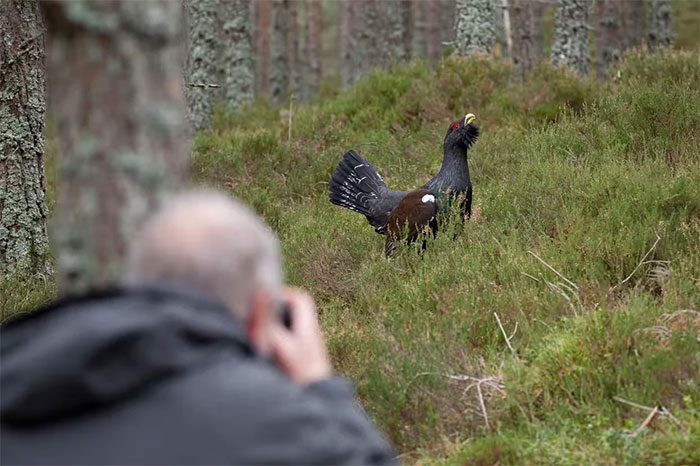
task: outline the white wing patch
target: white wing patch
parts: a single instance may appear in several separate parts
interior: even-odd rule
[[[422,202],[425,203],[433,203],[435,202],[435,198],[434,195],[430,194],[427,194],[422,197]]]

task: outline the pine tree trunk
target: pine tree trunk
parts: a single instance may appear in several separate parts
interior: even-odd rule
[[[428,27],[429,5],[428,0],[422,0],[420,1],[412,2],[413,18],[413,39],[412,48],[414,57],[427,59],[428,55]]]
[[[250,0],[227,0],[220,3],[221,33],[222,39],[219,45],[220,51],[220,66],[222,77],[224,102],[229,111],[235,112],[245,105],[252,103],[254,96],[254,76],[252,52],[252,38],[251,27]]]
[[[321,35],[322,29],[322,4],[320,0],[309,0],[306,5],[307,9],[306,13],[306,58],[308,65],[306,75],[304,80],[306,83],[304,95],[307,98],[317,95],[318,93],[322,76],[322,64],[321,60],[322,48],[322,39]]]
[[[533,35],[533,56],[536,62],[540,60],[544,57],[545,46],[543,22],[545,14],[549,5],[543,0],[526,0],[531,3],[531,6],[533,10],[533,25],[532,29]]]
[[[271,37],[270,33],[271,25],[271,0],[254,0],[257,12],[256,20],[257,28],[256,26],[257,35],[255,39],[256,45],[258,51],[256,55],[257,61],[256,86],[258,93],[269,96],[269,91],[270,63],[271,59],[270,48]]]
[[[188,51],[186,89],[190,123],[195,130],[203,130],[210,126],[213,109],[220,95],[221,86],[218,59],[219,31],[218,0],[185,0],[185,8],[187,16],[188,36]]]
[[[644,39],[645,24],[644,11],[644,0],[624,0],[621,4],[624,26],[625,48],[631,48],[640,46]]]
[[[356,46],[354,51],[356,67],[357,71],[360,76],[365,76],[375,69],[383,64],[384,54],[384,45],[380,43],[381,39],[383,25],[381,12],[379,4],[379,0],[358,0],[355,2],[356,7],[355,12],[356,16],[355,27],[355,42]]]
[[[444,43],[453,43],[455,40],[455,10],[456,4],[455,0],[441,0],[440,22],[441,40]]]
[[[512,58],[516,73],[523,77],[533,66],[536,60],[534,42],[534,33],[533,29],[535,24],[533,5],[530,0],[510,0],[510,16],[512,20],[513,51]]]
[[[429,65],[434,68],[438,64],[442,54],[441,21],[441,0],[428,0],[427,33],[427,56]]]
[[[659,48],[663,48],[670,47],[672,43],[672,25],[671,21],[672,17],[671,4],[671,0],[651,0],[649,4],[647,26],[648,24],[648,44],[651,50],[655,50]]]
[[[606,75],[608,67],[618,62],[621,56],[623,45],[623,39],[621,25],[621,3],[617,0],[597,0],[596,9],[598,26],[595,37],[596,57],[597,72],[598,76],[602,77]]]
[[[297,97],[301,94],[301,89],[299,63],[299,51],[300,51],[297,6],[297,0],[290,0],[286,2],[288,23],[286,47],[287,67],[289,75],[289,93]]]
[[[383,66],[387,66],[395,63],[402,59],[407,55],[404,47],[403,18],[400,0],[384,0],[379,3],[382,23],[383,24],[380,33],[379,44],[381,48],[383,56]]]
[[[342,87],[346,88],[352,85],[356,81],[357,73],[355,62],[355,44],[356,6],[355,2],[342,1],[339,6],[340,31],[339,44],[339,57],[341,80]]]
[[[56,118],[60,157],[56,233],[56,251],[62,291],[72,293],[114,284],[120,275],[129,239],[165,195],[183,184],[187,165],[185,103],[183,92],[181,53],[181,8],[178,2],[152,0],[148,2],[125,2],[111,1],[76,3],[44,3],[49,31],[48,75],[50,83],[52,106]]]
[[[413,2],[405,1],[401,1],[399,7],[402,26],[401,28],[402,34],[402,46],[401,51],[404,53],[399,58],[402,60],[410,60],[413,56],[413,34],[414,30],[413,11],[412,6]]]
[[[271,20],[272,26],[270,46],[271,55],[269,75],[269,90],[271,101],[278,104],[286,102],[289,91],[289,73],[287,57],[288,48],[287,45],[289,30],[289,26],[288,7],[290,0],[273,0],[271,7]]]
[[[12,272],[36,274],[47,274],[50,270],[48,241],[46,229],[47,208],[45,203],[44,172],[44,120],[45,110],[44,29],[40,7],[35,0],[3,0],[0,4],[0,273],[5,274]]]
[[[558,5],[555,24],[554,41],[552,48],[552,65],[557,66],[563,66],[580,75],[587,75],[588,68],[588,0],[558,0]]]
[[[495,15],[493,0],[457,0],[456,5],[456,41],[458,48],[458,53],[463,56],[471,55],[477,53],[491,53],[496,38]]]

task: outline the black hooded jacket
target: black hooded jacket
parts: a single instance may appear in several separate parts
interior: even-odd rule
[[[305,387],[294,384],[272,364],[255,355],[247,342],[240,323],[222,306],[192,294],[157,288],[123,290],[61,302],[4,326],[0,332],[0,464],[381,464],[394,462],[391,449],[354,401],[351,385],[337,376]]]

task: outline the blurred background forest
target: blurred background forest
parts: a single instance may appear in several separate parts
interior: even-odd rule
[[[47,2],[7,0],[0,2],[0,303],[3,320],[28,312],[59,296],[117,284],[128,240],[147,214],[174,190],[193,184],[218,187],[249,203],[272,226],[283,243],[286,279],[314,294],[336,369],[356,381],[362,403],[396,445],[405,463],[430,464],[699,464],[700,455],[700,0],[599,0],[251,1]],[[328,179],[345,150],[356,149],[375,164],[393,188],[413,188],[439,169],[446,125],[468,112],[475,112],[482,134],[468,155],[474,188],[474,217],[466,224],[450,221],[424,254],[409,248],[388,262],[382,255],[382,241],[360,216],[329,204]]]

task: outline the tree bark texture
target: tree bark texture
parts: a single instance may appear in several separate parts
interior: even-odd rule
[[[340,3],[339,8],[340,31],[339,46],[341,81],[342,87],[346,88],[350,86],[355,82],[357,73],[355,65],[355,51],[356,43],[355,38],[356,10],[357,6],[355,2],[345,1]]]
[[[299,28],[298,23],[297,0],[289,0],[287,3],[287,8],[288,24],[286,46],[287,67],[289,75],[289,93],[298,97],[301,92],[300,70],[299,61],[300,63],[299,54],[300,47],[299,38]]]
[[[151,0],[147,2],[57,2],[44,4],[49,30],[48,72],[52,106],[56,118],[60,157],[55,241],[60,287],[65,294],[113,285],[120,275],[129,240],[145,218],[166,194],[183,185],[187,161],[185,103],[183,91],[181,53],[181,8],[179,2]]]
[[[648,18],[647,22],[648,28],[648,33],[647,38],[650,49],[654,50],[660,48],[671,47],[673,37],[672,32],[672,13],[670,0],[650,0],[648,7]]]
[[[477,53],[491,53],[496,37],[495,14],[494,5],[492,0],[457,0],[456,5],[456,21],[455,25],[456,33],[456,41],[458,48],[458,53],[463,56],[468,56]]]
[[[516,73],[522,76],[531,69],[537,58],[535,54],[534,35],[534,29],[535,23],[533,5],[530,0],[510,0],[510,16],[512,20],[513,53],[512,58]]]
[[[621,3],[617,0],[597,0],[596,7],[596,13],[598,25],[595,36],[595,42],[596,64],[598,76],[602,77],[606,75],[608,68],[620,60],[624,44],[623,39],[621,19]]]
[[[440,8],[440,27],[441,41],[444,43],[453,43],[455,40],[455,10],[456,4],[455,0],[440,0],[441,5]]]
[[[271,16],[271,0],[256,0],[254,2],[256,13],[256,34],[255,39],[257,51],[256,56],[257,61],[256,66],[257,70],[256,79],[256,86],[257,90],[260,94],[269,95],[269,79],[270,61],[271,57],[270,50],[271,34],[270,36]]]
[[[543,21],[546,13],[550,5],[543,0],[525,0],[531,2],[531,6],[533,10],[533,46],[534,56],[537,61],[543,59],[545,48],[544,29]]]
[[[401,60],[410,60],[413,56],[413,32],[414,34],[413,2],[407,1],[401,1],[399,4],[401,23],[402,45],[401,50],[402,54],[398,58]]]
[[[644,10],[644,0],[626,0],[621,2],[622,13],[624,26],[625,48],[631,48],[640,46],[644,40],[645,23]]]
[[[47,208],[45,203],[44,166],[45,69],[44,27],[40,8],[36,0],[3,0],[0,4],[0,274],[15,272],[37,274],[45,274],[50,271],[48,239],[46,228]]]
[[[428,62],[431,67],[435,67],[439,62],[442,55],[441,18],[441,12],[442,4],[440,0],[428,0],[427,32],[427,56]]]
[[[221,93],[220,90],[222,85],[218,62],[219,30],[219,2],[215,0],[185,0],[185,9],[187,13],[188,39],[188,52],[186,86],[186,90],[190,122],[195,131],[209,128],[214,107]]]
[[[289,18],[288,16],[290,0],[272,0],[271,11],[271,32],[270,49],[269,92],[272,102],[279,104],[285,102],[288,96],[290,83],[287,54],[288,50],[287,44],[289,31]]]
[[[563,66],[582,76],[588,73],[588,0],[558,0],[558,6],[556,14],[554,37],[554,42],[552,48],[552,65],[557,66]]]
[[[306,38],[305,43],[307,68],[304,78],[304,97],[307,98],[314,96],[318,93],[322,76],[322,63],[321,59],[322,53],[322,6],[321,0],[309,0],[306,4]]]
[[[251,25],[250,0],[227,0],[220,3],[221,34],[222,38],[220,45],[220,58],[223,89],[223,96],[226,107],[231,111],[237,111],[244,105],[252,103],[254,96],[254,75],[252,51],[252,36]]]
[[[429,11],[429,4],[427,0],[421,0],[419,1],[411,2],[413,13],[413,41],[412,43],[413,57],[418,58],[423,58],[427,60],[428,54],[428,31],[429,27],[428,23]]]

